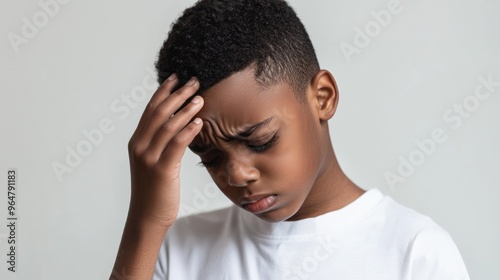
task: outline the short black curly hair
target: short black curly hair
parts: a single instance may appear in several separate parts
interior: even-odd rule
[[[250,66],[254,66],[256,79],[262,86],[269,86],[281,82],[285,82],[291,85],[297,99],[301,102],[305,101],[304,93],[308,82],[319,69],[319,65],[313,45],[305,28],[293,9],[283,0],[200,0],[193,6],[187,9],[172,26],[167,38],[164,42],[157,59],[156,68],[160,85],[171,73],[176,73],[180,81],[178,87],[182,86],[189,78],[195,76],[200,80],[200,88],[197,94],[202,94],[206,90],[225,78]]]

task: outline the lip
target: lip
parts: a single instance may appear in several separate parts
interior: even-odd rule
[[[254,195],[246,197],[243,197],[240,201],[242,207],[248,211],[254,213],[259,213],[268,210],[269,208],[273,206],[276,200],[277,196],[273,194],[264,194],[262,195]]]

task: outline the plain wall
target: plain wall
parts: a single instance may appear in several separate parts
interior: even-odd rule
[[[500,2],[492,0],[473,1],[389,0],[334,1],[320,0],[310,1],[292,0],[292,4],[303,21],[315,46],[322,68],[330,70],[336,78],[340,92],[339,109],[330,122],[332,141],[341,165],[351,179],[365,189],[378,188],[401,203],[430,216],[450,233],[459,247],[472,279],[495,280],[500,274],[500,205],[496,200],[500,195],[499,181],[500,153],[500,88],[498,84],[480,88],[479,95],[475,95],[476,89],[488,79],[500,82]],[[1,172],[0,209],[1,224],[7,224],[7,169],[17,168],[16,216],[17,214],[17,273],[8,272],[6,261],[0,261],[0,279],[107,279],[113,265],[127,212],[130,190],[127,144],[145,105],[156,88],[153,63],[171,24],[192,1],[23,1],[3,0],[0,4],[1,25],[0,56],[0,134],[0,168]],[[211,193],[214,185],[204,169],[197,166],[198,158],[187,150],[182,169],[182,215],[224,207],[231,203],[220,193]],[[0,226],[0,260],[7,260],[9,231],[6,226]],[[101,127],[108,128],[102,138],[89,146],[85,134]],[[79,161],[70,155],[79,148],[87,154]],[[381,10],[391,11],[391,18],[378,19]],[[433,149],[428,139],[440,133]],[[64,166],[68,169],[58,175],[54,168]],[[455,112],[459,105],[466,109],[462,114]],[[389,173],[395,181],[391,185],[386,178]],[[401,167],[407,160],[413,167]],[[427,150],[416,143],[427,143]],[[52,3],[47,9],[43,3]]]

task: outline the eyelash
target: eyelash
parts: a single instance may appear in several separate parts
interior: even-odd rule
[[[278,137],[277,133],[273,135],[273,136],[269,141],[261,145],[253,145],[247,144],[247,147],[256,153],[261,153],[275,145],[276,141],[277,141]]]
[[[261,153],[269,149],[275,145],[279,137],[276,133],[269,141],[261,145],[251,145],[247,143],[247,147],[252,151],[256,153]],[[205,162],[201,161],[198,164],[199,166],[207,168],[211,168],[217,166],[219,159],[220,158],[216,158],[216,159],[209,162]]]

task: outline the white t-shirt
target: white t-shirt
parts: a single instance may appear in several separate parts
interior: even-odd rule
[[[186,280],[196,279],[209,280],[237,280],[241,279],[270,280],[314,279],[365,280],[455,280],[470,279],[460,253],[449,234],[428,217],[397,203],[391,198],[383,194],[377,189],[371,189],[346,207],[316,217],[290,222],[269,223],[236,206],[179,219],[175,223],[168,231],[160,251],[153,279]]]

